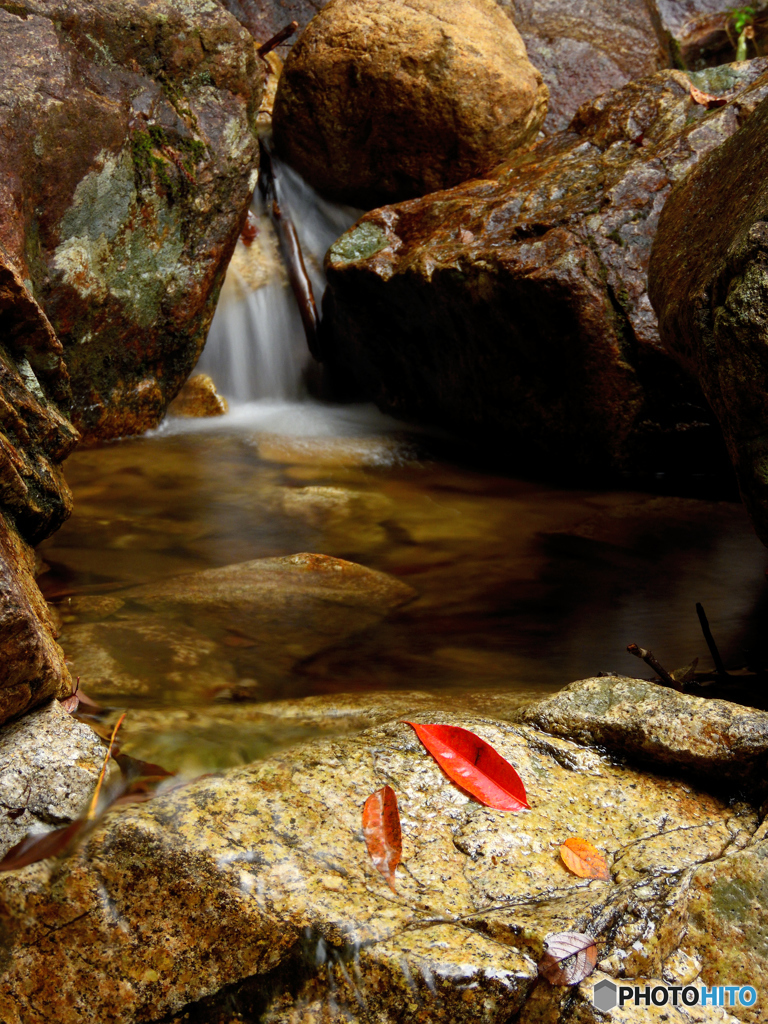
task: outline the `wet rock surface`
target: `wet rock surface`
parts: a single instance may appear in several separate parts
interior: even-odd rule
[[[768,544],[768,353],[765,328],[768,321],[768,191],[764,171],[768,150],[768,102],[763,101],[741,129],[710,155],[672,192],[661,218],[650,266],[650,295],[659,317],[662,340],[671,354],[697,378],[720,422],[746,507],[763,542]]]
[[[175,416],[197,418],[224,415],[228,410],[228,403],[217,391],[214,383],[209,375],[201,373],[194,375],[187,380],[180,391],[170,404],[168,408],[168,415]]]
[[[427,716],[472,729],[495,746],[523,777],[532,810],[518,816],[481,807],[448,781],[405,723],[392,721],[358,735],[306,743],[255,764],[160,795],[148,804],[113,812],[82,849],[60,867],[52,889],[47,865],[34,865],[8,876],[2,892],[2,915],[15,943],[2,984],[2,1011],[7,1022],[184,1019],[219,1023],[236,1011],[242,1020],[309,1021],[320,1010],[331,1020],[361,1020],[455,1022],[549,1021],[592,1022],[591,988],[596,976],[673,980],[676,970],[710,979],[716,969],[692,939],[685,958],[678,953],[690,923],[691,880],[702,872],[758,873],[765,845],[757,813],[746,804],[727,805],[692,785],[611,763],[597,751],[530,728],[436,707]],[[360,829],[362,803],[386,782],[397,790],[403,827],[403,861],[394,895],[369,861]],[[563,929],[587,931],[597,938],[600,972],[575,992],[534,982],[546,935]],[[557,858],[558,845],[574,834],[590,840],[604,852],[611,869],[611,882],[578,879]],[[730,985],[762,970],[762,953],[750,935],[741,943],[750,958],[732,966]],[[703,882],[694,888],[698,911],[719,913]],[[58,942],[52,929],[67,922],[67,943]],[[757,1021],[753,1011],[736,1009],[740,1020]],[[756,924],[765,910],[749,904]],[[647,1018],[617,1015],[608,1019],[633,1021]],[[87,984],[96,969],[100,986]]]
[[[55,700],[0,728],[0,857],[30,832],[44,832],[68,823],[78,817],[86,810],[103,764],[105,747],[90,727],[75,719]],[[120,774],[114,763],[107,773]]]
[[[0,723],[23,712],[51,696],[64,696],[71,691],[71,679],[61,650],[55,640],[57,631],[47,605],[35,582],[34,573],[35,558],[32,550],[20,536],[10,520],[0,513],[0,665]]]
[[[74,422],[90,437],[110,437],[141,431],[157,423],[200,355],[224,271],[245,214],[257,155],[254,127],[265,75],[250,37],[231,16],[210,0],[186,0],[182,3],[103,0],[23,0],[0,8],[0,34],[6,70],[0,90],[0,121],[5,142],[0,160],[0,239],[59,337],[71,378]]]
[[[276,150],[319,191],[330,198],[364,208],[432,192],[486,172],[516,148],[533,141],[546,113],[546,91],[539,73],[528,60],[519,34],[493,0],[330,0],[290,52],[278,84],[273,120]]]
[[[764,786],[768,761],[768,713],[717,699],[709,699],[677,692],[654,683],[634,678],[605,676],[574,683],[522,712],[524,721],[545,731],[637,759],[654,770],[690,772],[697,780],[707,779],[709,783],[746,785],[758,796]]]
[[[669,65],[666,48],[659,37],[651,5],[644,0],[592,0],[563,3],[558,0],[496,0],[512,19],[525,44],[529,59],[540,71],[549,91],[548,113],[543,129],[547,135],[566,128],[579,106],[610,90]]]
[[[103,694],[148,693],[158,686],[209,693],[231,686],[251,685],[283,671],[375,623],[416,597],[416,590],[387,574],[341,559],[315,554],[295,555],[264,559],[186,574],[121,591],[120,598],[131,605],[108,613],[104,622],[66,624],[62,639],[85,688]]]
[[[689,75],[669,70],[632,83],[582,108],[570,129],[507,162],[488,180],[469,182],[441,194],[370,212],[332,246],[326,261],[329,283],[324,305],[326,362],[387,412],[445,426],[481,441],[496,454],[550,468],[710,466],[719,443],[711,414],[697,384],[674,364],[659,341],[657,321],[647,295],[648,262],[660,212],[674,183],[738,129],[768,94],[767,62],[759,60]],[[691,98],[691,85],[733,99],[711,111]]]

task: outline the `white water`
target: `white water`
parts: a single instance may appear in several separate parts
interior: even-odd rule
[[[310,358],[300,316],[280,256],[276,235],[257,189],[251,206],[258,225],[258,235],[250,247],[239,241],[228,272],[204,351],[195,371],[208,373],[233,406],[232,420],[244,416],[237,404],[268,400],[282,402],[306,399],[303,375]],[[278,199],[283,212],[292,219],[298,234],[319,310],[326,282],[323,270],[323,259],[329,247],[360,216],[360,211],[330,203],[320,198],[292,169],[274,159],[274,168]]]

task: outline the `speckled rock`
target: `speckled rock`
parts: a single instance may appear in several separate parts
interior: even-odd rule
[[[530,60],[539,70],[549,90],[549,106],[543,129],[547,135],[566,128],[579,106],[631,80],[669,66],[668,49],[660,35],[652,4],[644,0],[560,0],[496,0],[512,19],[524,42]]]
[[[380,620],[384,616],[417,596],[413,588],[388,575],[342,559],[316,554],[297,554],[289,556],[258,560],[187,574],[123,591],[123,596],[146,608],[180,614],[186,622],[231,646],[226,648],[244,676],[266,678]]]
[[[0,723],[53,696],[64,696],[71,691],[71,679],[61,650],[56,642],[57,630],[45,601],[34,580],[34,553],[19,535],[11,522],[0,511],[0,665]]]
[[[29,832],[44,832],[67,823],[81,815],[88,805],[104,761],[105,747],[90,727],[76,720],[55,700],[0,728],[0,857]],[[119,775],[119,768],[113,763],[109,772]]]
[[[690,772],[698,779],[708,779],[710,783],[734,783],[762,788],[766,782],[768,763],[768,713],[725,701],[684,694],[651,682],[629,677],[606,676],[574,682],[557,693],[522,711],[523,720],[549,733],[569,737],[579,742],[608,748],[613,752],[630,756],[658,769]]]
[[[168,414],[172,416],[197,418],[224,415],[228,410],[228,404],[225,398],[218,394],[215,383],[209,375],[202,373],[198,373],[189,378],[168,407]]]
[[[263,63],[257,59],[251,37],[221,7],[209,0],[22,0],[0,7],[0,42],[5,60],[0,92],[0,130],[5,141],[0,156],[0,238],[61,341],[72,384],[74,421],[89,437],[109,437],[141,431],[157,423],[200,355],[226,265],[235,243],[254,182],[257,147],[254,129],[264,78]]]
[[[686,929],[686,871],[749,844],[758,825],[756,813],[744,805],[731,807],[689,785],[612,764],[595,751],[531,729],[443,710],[441,718],[478,732],[515,765],[527,788],[532,810],[518,816],[481,807],[448,781],[406,724],[393,721],[352,737],[311,742],[218,778],[204,778],[140,806],[113,813],[77,854],[60,867],[53,890],[44,864],[9,875],[2,891],[2,915],[15,943],[2,984],[0,1010],[8,1024],[108,1019],[116,1023],[153,1019],[215,994],[223,984],[270,973],[260,986],[260,1020],[288,1021],[316,1001],[330,1008],[330,1020],[374,1018],[383,1022],[413,1021],[415,1006],[429,1024],[503,1024],[527,1003],[547,933],[565,928],[588,931],[597,938],[602,969],[611,975],[659,977]],[[369,862],[360,830],[361,807],[368,795],[386,782],[397,790],[405,837],[396,897]],[[566,871],[556,852],[568,835],[580,835],[602,848],[612,869],[611,882],[580,880]],[[190,1010],[190,1019],[217,1021],[215,1000]],[[67,943],[56,941],[50,930],[67,920]],[[237,989],[221,997],[230,1015]],[[563,991],[547,988],[553,1008]],[[99,986],[84,983],[98,971]]]
[[[707,157],[671,194],[660,221],[650,265],[649,294],[658,314],[662,340],[671,354],[697,378],[720,423],[748,512],[763,543],[768,544],[768,349],[765,342],[768,319],[768,184],[764,172],[768,151],[768,101],[764,100],[742,128]]]
[[[443,426],[482,441],[484,451],[546,467],[700,468],[709,470],[721,443],[698,385],[675,365],[659,341],[658,324],[647,295],[647,270],[658,217],[674,183],[740,127],[768,94],[768,59],[687,75],[679,71],[662,72],[631,83],[582,108],[569,129],[498,167],[489,180],[469,182],[444,193],[368,213],[332,246],[325,262],[330,286],[324,299],[325,362],[388,412]],[[711,112],[690,98],[691,84],[734,99]]]
[[[273,120],[276,151],[324,196],[365,209],[435,191],[487,172],[512,151],[533,141],[545,116],[547,92],[539,73],[528,60],[518,32],[493,0],[329,0],[291,50],[278,83]]]

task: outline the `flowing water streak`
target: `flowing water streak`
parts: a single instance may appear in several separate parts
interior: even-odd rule
[[[237,403],[268,399],[295,401],[306,397],[302,374],[310,359],[299,313],[279,253],[277,238],[258,190],[251,205],[258,227],[258,235],[250,247],[238,241],[204,351],[197,367],[198,371],[209,373],[222,393]],[[325,201],[293,170],[275,159],[274,168],[278,200],[283,211],[293,220],[302,246],[305,261],[319,307],[326,284],[322,261],[329,247],[360,215],[360,211]]]

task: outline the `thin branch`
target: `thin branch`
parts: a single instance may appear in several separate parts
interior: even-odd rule
[[[309,350],[314,359],[320,361],[318,335],[319,319],[312,284],[306,269],[299,239],[292,221],[281,209],[277,196],[273,164],[270,151],[266,143],[260,140],[260,164],[259,187],[279,238],[290,282],[299,310]]]
[[[702,604],[697,602],[695,607],[699,620],[704,638],[715,666],[718,677],[722,679],[726,679],[730,678],[722,660],[717,646],[711,631],[707,617]]]
[[[124,712],[119,718],[112,732],[108,748],[104,760],[101,772],[91,802],[86,818],[88,822],[96,817],[96,809],[100,792],[107,767],[112,751],[116,735],[126,715]]]
[[[258,47],[257,52],[261,58],[265,58],[269,53],[288,39],[299,29],[299,23],[294,20],[260,46]]]
[[[679,692],[683,692],[683,687],[672,675],[665,670],[650,651],[642,648],[633,642],[626,646],[628,652],[640,658],[659,676],[666,685],[673,688]]]

